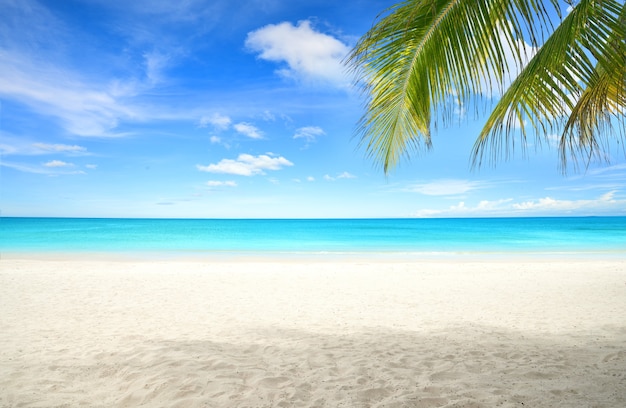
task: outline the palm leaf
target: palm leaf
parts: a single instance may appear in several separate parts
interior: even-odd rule
[[[521,68],[529,57],[519,45],[523,38],[533,46],[543,45],[513,81],[496,105],[474,147],[474,163],[480,166],[489,148],[493,159],[511,154],[517,142],[526,150],[531,134],[539,142],[562,128],[561,145],[562,162],[571,153],[594,154],[599,151],[598,131],[616,121],[624,125],[625,73],[626,69],[624,4],[614,0],[581,0],[555,29],[545,5],[551,5],[558,14],[559,0],[406,0],[389,10],[357,44],[347,59],[367,97],[366,110],[359,123],[358,131],[369,155],[388,172],[406,155],[431,146],[430,129],[441,119],[446,120],[452,117],[454,104],[471,102],[502,90],[510,80],[507,76]],[[521,126],[519,141],[512,137],[516,126]],[[513,52],[512,63],[506,56]]]
[[[422,147],[431,147],[430,131],[432,118],[450,117],[452,111],[446,103],[453,96],[461,104],[482,93],[485,82],[500,84],[505,82],[507,73],[515,67],[508,67],[507,49],[515,49],[517,64],[525,58],[522,51],[513,47],[522,32],[529,32],[534,40],[540,33],[536,26],[545,27],[549,22],[543,2],[536,0],[434,0],[430,1],[408,0],[391,9],[357,44],[347,60],[356,72],[358,81],[369,98],[364,116],[359,123],[359,133],[369,155],[382,165],[385,172],[396,165],[402,156]]]
[[[491,149],[493,161],[504,154],[506,158],[515,149],[515,140],[512,136],[515,127],[521,127],[521,146],[523,150],[529,145],[526,128],[532,129],[537,143],[564,128],[561,140],[561,164],[565,169],[567,157],[583,152],[592,153],[598,151],[598,135],[610,121],[607,116],[609,111],[618,112],[618,106],[623,106],[625,61],[623,26],[619,24],[619,14],[624,7],[615,1],[581,0],[553,33],[507,90],[492,112],[477,140],[473,152],[474,164],[480,165],[487,149]]]
[[[607,41],[595,47],[587,47],[595,51],[599,48],[600,54],[595,55],[597,63],[588,83],[569,116],[560,139],[560,146],[561,162],[564,170],[568,157],[584,156],[588,160],[595,155],[603,159],[602,154],[607,151],[608,139],[602,135],[609,135],[613,138],[624,139],[624,123],[626,100],[626,5],[622,5],[617,22],[617,26],[613,26]],[[616,129],[612,123],[622,123],[620,127]],[[612,13],[617,13],[618,9],[613,9]]]

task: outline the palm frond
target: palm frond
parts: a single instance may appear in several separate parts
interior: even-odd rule
[[[466,102],[484,92],[484,84],[501,84],[507,81],[506,75],[513,67],[508,66],[507,52],[514,49],[515,65],[520,65],[526,56],[515,44],[524,32],[530,33],[530,39],[537,39],[542,28],[550,24],[543,0],[408,0],[389,10],[390,14],[380,20],[357,44],[346,61],[357,74],[358,82],[368,96],[366,112],[359,123],[359,133],[369,155],[382,165],[386,173],[398,163],[402,156],[422,147],[431,147],[430,131],[432,119],[450,113],[446,100],[453,94],[461,102]],[[554,5],[558,0],[550,0]]]
[[[406,0],[389,10],[356,45],[346,62],[353,70],[367,98],[365,113],[359,123],[358,131],[369,155],[387,172],[399,163],[402,157],[422,148],[431,146],[430,130],[434,121],[451,117],[455,105],[449,101],[455,97],[457,103],[471,102],[488,92],[502,91],[510,81],[507,75],[519,71],[494,108],[476,142],[473,151],[473,164],[480,166],[489,150],[492,161],[511,155],[519,143],[524,153],[532,136],[537,144],[554,134],[561,134],[560,150],[563,169],[569,157],[600,155],[603,149],[601,136],[606,129],[612,138],[612,124],[618,123],[623,138],[626,127],[626,7],[623,0],[579,0],[555,28],[550,16],[555,11],[559,13],[559,0]],[[522,40],[539,49],[534,55],[519,45]],[[514,139],[518,127],[520,138]],[[506,55],[513,52],[513,61]]]
[[[599,136],[604,128],[611,123],[610,117],[618,116],[624,104],[624,76],[626,61],[624,27],[619,18],[624,9],[623,5],[616,1],[581,0],[556,29],[511,85],[494,108],[476,142],[473,152],[474,165],[481,166],[486,150],[490,148],[494,162],[503,155],[507,158],[515,149],[514,128],[521,127],[521,146],[524,150],[528,145],[526,127],[532,129],[537,143],[564,128],[560,144],[562,169],[566,168],[567,159],[582,153],[588,157],[598,151]]]
[[[607,139],[624,139],[624,129],[626,125],[626,113],[624,109],[626,105],[626,5],[622,5],[619,12],[618,25],[613,27],[606,41],[594,47],[587,47],[593,51],[601,50],[601,54],[593,55],[597,61],[594,72],[568,118],[560,139],[560,145],[561,165],[564,171],[568,158],[576,158],[581,155],[588,160],[595,156],[604,159],[603,155],[606,151]],[[613,122],[621,125],[616,129]],[[613,14],[618,10],[612,10]]]

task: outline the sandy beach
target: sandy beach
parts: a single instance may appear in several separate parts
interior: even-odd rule
[[[365,259],[199,261],[28,260],[6,259],[0,260],[0,407],[522,407],[626,407],[626,260],[542,260],[400,261]]]

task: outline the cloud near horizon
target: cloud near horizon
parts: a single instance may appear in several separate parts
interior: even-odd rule
[[[551,197],[547,197],[515,203],[513,199],[487,200],[480,201],[476,206],[467,205],[465,201],[461,201],[445,209],[422,209],[415,212],[411,216],[424,218],[433,217],[477,217],[509,216],[513,215],[522,216],[553,216],[571,214],[597,214],[621,212],[626,215],[626,198],[617,198],[617,191],[611,191],[594,199],[564,200]]]

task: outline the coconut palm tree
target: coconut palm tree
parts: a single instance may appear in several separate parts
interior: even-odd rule
[[[626,8],[623,0],[584,0],[563,2],[558,0],[405,0],[386,11],[358,42],[346,60],[367,96],[367,106],[358,129],[368,154],[388,172],[405,156],[417,149],[431,147],[431,128],[442,121],[446,124],[454,118],[457,107],[473,106],[478,114],[481,106],[492,108],[476,141],[472,154],[473,166],[507,157],[518,147],[524,152],[530,144],[539,144],[557,135],[559,139],[560,163],[565,172],[568,159],[589,161],[593,158],[605,158],[610,141],[624,142],[626,123]]]

